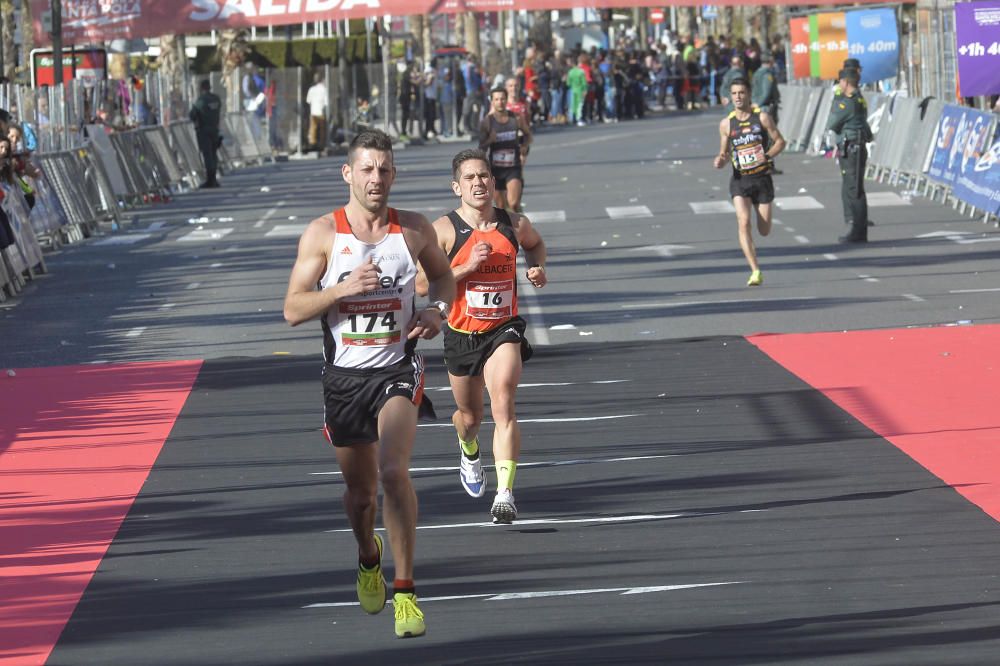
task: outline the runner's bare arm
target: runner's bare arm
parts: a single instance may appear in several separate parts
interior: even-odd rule
[[[428,296],[431,302],[442,301],[450,306],[456,295],[455,281],[451,271],[448,259],[438,242],[434,227],[421,215],[406,211],[400,211],[400,222],[408,239],[408,244],[425,276]],[[440,331],[442,322],[440,311],[436,308],[425,308],[414,313],[406,328],[407,339],[419,338],[426,339],[434,338]]]
[[[437,243],[447,257],[454,243],[454,228],[447,216],[442,216],[434,221],[432,224],[437,237]],[[425,296],[428,294],[429,286],[427,278],[422,265],[418,263],[418,273],[416,277],[415,284],[416,293],[421,296]]]
[[[523,248],[528,267],[526,277],[531,284],[539,289],[547,284],[547,276],[545,270],[545,266],[547,259],[547,252],[545,244],[539,233],[526,216],[518,215],[515,224],[515,232],[519,245]]]
[[[771,140],[771,145],[766,154],[769,159],[772,159],[782,152],[786,146],[786,141],[778,128],[774,122],[773,118],[767,112],[762,112],[760,117],[762,125],[768,133]]]
[[[495,131],[491,130],[491,125],[489,119],[489,115],[485,115],[481,121],[479,131],[480,140],[479,143],[479,149],[484,151],[488,149],[491,144],[495,142],[496,138],[496,134]]]
[[[321,316],[342,298],[377,288],[379,268],[370,261],[355,268],[344,280],[333,286],[322,290],[317,290],[316,286],[326,270],[328,262],[328,252],[332,243],[332,234],[329,221],[323,217],[312,221],[300,239],[297,257],[291,273],[283,311],[285,319],[292,327]]]
[[[715,168],[720,169],[725,165],[728,160],[729,152],[729,147],[728,130],[729,122],[728,117],[722,120],[719,125],[720,139],[720,150],[713,163]]]

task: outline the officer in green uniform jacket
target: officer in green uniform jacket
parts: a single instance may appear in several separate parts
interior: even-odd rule
[[[735,109],[730,98],[732,81],[738,78],[746,79],[747,77],[743,70],[742,58],[738,55],[732,55],[730,62],[730,67],[725,73],[722,79],[719,89],[719,94],[721,102],[725,107],[727,114]]]
[[[855,58],[848,58],[843,61],[842,69],[853,69],[857,71],[859,76],[861,76],[862,68],[859,60]],[[838,95],[842,94],[842,90],[839,81],[834,85],[834,95]]]
[[[867,143],[872,139],[872,132],[867,120],[867,105],[858,88],[860,76],[855,69],[842,69],[839,74],[841,93],[834,98],[826,129],[839,134],[838,150],[842,179],[842,199],[845,217],[852,221],[850,231],[839,239],[843,242],[867,242],[868,218],[868,209],[864,185],[864,177],[867,160]]]
[[[189,116],[195,126],[197,140],[199,149],[203,157],[206,173],[206,179],[201,188],[216,188],[220,186],[217,180],[217,150],[221,142],[220,125],[222,102],[218,96],[211,92],[210,82],[206,79],[201,82],[200,87],[201,93],[190,112]]]
[[[773,54],[765,51],[762,58],[762,65],[753,75],[751,86],[752,94],[752,105],[759,108],[770,116],[776,127],[779,123],[778,114],[780,102],[780,93],[775,73],[775,60]],[[772,161],[772,174],[779,175],[783,173]]]

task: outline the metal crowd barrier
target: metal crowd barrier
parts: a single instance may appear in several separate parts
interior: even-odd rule
[[[1000,189],[990,187],[986,179],[979,175],[984,170],[1000,168],[1000,160],[990,160],[990,155],[1000,156],[1000,135],[995,133],[997,118],[986,124],[980,117],[980,139],[986,139],[986,145],[970,158],[971,147],[965,143],[949,150],[964,152],[965,168],[962,178],[935,178],[931,176],[933,158],[943,116],[946,112],[952,115],[975,111],[946,104],[935,98],[916,99],[901,96],[895,93],[864,92],[869,114],[868,120],[875,137],[869,145],[869,157],[866,177],[907,189],[910,196],[918,193],[931,199],[950,203],[964,213],[984,216],[984,221],[1000,217]],[[779,126],[787,142],[787,150],[794,152],[806,151],[812,154],[820,154],[827,148],[826,127],[833,104],[833,90],[828,84],[812,85],[796,85],[782,84],[780,88],[782,103]],[[957,184],[965,185],[956,195]],[[970,192],[970,188],[979,188],[978,194]],[[967,136],[953,141],[969,141]],[[970,159],[975,168],[968,166]]]

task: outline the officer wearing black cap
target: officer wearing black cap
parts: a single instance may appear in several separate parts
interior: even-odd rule
[[[862,68],[859,60],[855,58],[848,58],[843,61],[842,69],[853,69],[857,71],[860,78]],[[839,96],[842,92],[838,77],[838,81],[834,87],[834,94]]]
[[[867,120],[867,105],[858,88],[860,76],[857,70],[845,67],[839,74],[840,93],[834,98],[826,129],[839,135],[838,149],[842,180],[842,199],[845,217],[851,220],[850,231],[839,239],[843,242],[867,242],[868,218],[868,209],[864,185],[864,177],[867,160],[867,143],[872,139],[872,132]]]

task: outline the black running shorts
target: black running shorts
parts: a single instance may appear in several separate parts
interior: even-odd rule
[[[732,197],[740,196],[748,199],[754,204],[767,204],[773,202],[774,198],[774,188],[772,179],[770,175],[759,175],[755,176],[732,177],[730,183],[730,193]]]
[[[515,167],[493,167],[491,171],[495,181],[495,188],[498,190],[505,190],[509,181],[514,180],[519,180],[523,183],[522,167],[519,166]]]
[[[328,364],[324,366],[322,379],[324,396],[325,426],[324,430],[328,440],[335,446],[347,446],[373,442],[379,440],[377,420],[380,410],[389,399],[396,396],[403,396],[418,405],[418,418],[436,419],[432,403],[424,393],[424,366],[422,357],[415,355],[386,368],[364,369],[343,368]]]
[[[485,364],[494,351],[502,344],[513,343],[521,344],[521,362],[528,361],[534,352],[525,337],[526,322],[520,317],[514,317],[501,325],[482,333],[464,333],[444,326],[444,355],[449,374],[456,376],[475,376],[482,375]]]

